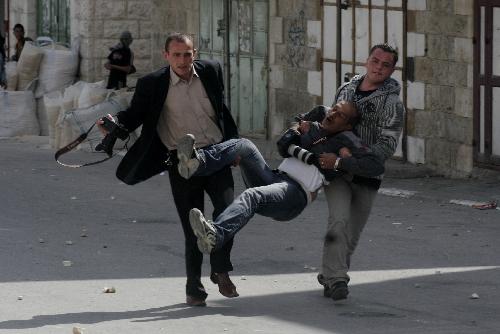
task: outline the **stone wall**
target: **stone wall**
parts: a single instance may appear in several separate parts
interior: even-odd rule
[[[175,1],[145,0],[72,0],[72,37],[80,40],[81,65],[80,70],[82,80],[91,82],[106,79],[108,74],[103,66],[109,53],[109,48],[118,42],[120,34],[123,30],[128,30],[132,33],[134,40],[131,47],[135,57],[134,64],[137,69],[137,73],[131,76],[128,84],[134,86],[134,79],[166,65],[163,57],[164,43],[167,35],[174,31],[186,32],[196,35],[198,28],[198,1],[194,0]]]
[[[321,102],[321,74],[320,70],[321,26],[321,9],[318,1],[298,0],[270,0],[269,62],[270,66],[269,94],[270,136],[277,136],[286,126],[293,115],[309,110],[312,106]]]
[[[80,71],[80,79],[89,82],[93,82],[107,79],[108,73],[104,68],[104,64],[109,53],[109,48],[118,42],[120,34],[123,30],[128,30],[132,33],[134,40],[131,46],[135,56],[134,63],[137,69],[137,73],[129,77],[129,85],[134,85],[135,80],[139,77],[161,67],[166,64],[162,53],[166,36],[173,31],[180,31],[197,35],[199,28],[198,17],[198,0],[173,1],[153,0],[70,0],[71,30],[72,44],[78,43],[80,47],[81,62]],[[36,39],[37,0],[17,0],[10,2],[10,37],[12,54],[15,42],[15,38],[11,29],[16,22],[25,25],[26,35]]]
[[[467,176],[472,172],[473,162],[472,139],[473,141],[472,112],[473,4],[472,0],[430,0],[426,1],[408,1],[408,55],[414,62],[413,81],[408,83],[408,139],[407,152],[409,161],[415,163],[424,163],[442,174],[450,176]]]

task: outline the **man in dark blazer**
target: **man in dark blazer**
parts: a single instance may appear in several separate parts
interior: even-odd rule
[[[207,295],[201,281],[201,269],[203,257],[197,246],[197,240],[190,226],[189,219],[189,212],[193,207],[203,211],[204,203],[204,191],[208,194],[214,206],[213,218],[217,217],[233,200],[234,183],[229,166],[214,175],[203,177],[197,177],[187,180],[180,176],[177,169],[177,158],[176,151],[178,140],[187,133],[197,133],[198,145],[203,146],[217,143],[238,136],[235,123],[224,101],[224,89],[222,69],[217,61],[196,60],[192,37],[186,34],[174,33],[166,39],[164,57],[169,62],[168,66],[139,79],[129,109],[117,113],[118,122],[131,132],[142,125],[141,135],[123,158],[117,169],[117,177],[127,184],[132,185],[145,180],[163,171],[168,169],[171,188],[174,200],[182,225],[185,238],[185,256],[187,276],[186,292],[188,304],[192,306],[204,306]],[[228,274],[233,269],[230,260],[230,252],[233,244],[232,240],[224,248],[210,256],[212,282],[218,285],[220,293],[227,297],[237,297],[238,293]]]

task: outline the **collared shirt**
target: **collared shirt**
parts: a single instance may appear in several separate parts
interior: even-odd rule
[[[198,75],[193,66],[193,74],[189,81],[183,80],[170,68],[170,79],[169,88],[166,100],[158,122],[157,129],[160,138],[165,146],[170,150],[176,149],[177,145],[179,139],[188,133],[194,134],[196,141],[196,147],[203,147],[212,144],[219,143],[223,138],[222,133],[217,124],[216,114]]]

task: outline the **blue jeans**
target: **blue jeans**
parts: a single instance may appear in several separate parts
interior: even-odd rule
[[[248,223],[255,213],[281,221],[288,221],[299,215],[307,205],[307,198],[301,186],[294,180],[284,174],[271,170],[255,145],[249,139],[233,139],[198,150],[201,158],[200,166],[194,175],[199,176],[209,175],[226,166],[232,164],[238,157],[242,158],[239,163],[244,181],[248,189],[241,194],[217,217],[213,223],[217,233],[216,240],[216,249],[220,248]]]

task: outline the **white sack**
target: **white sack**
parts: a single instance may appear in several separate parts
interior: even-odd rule
[[[56,138],[56,125],[59,115],[61,109],[61,105],[62,95],[58,90],[56,92],[45,94],[43,98],[47,119],[48,127],[49,143],[52,148],[56,148],[58,144],[60,138]]]
[[[23,90],[32,89],[32,85],[34,81],[38,76],[40,64],[42,60],[43,56],[43,52],[41,48],[35,46],[29,42],[26,42],[24,46],[17,66],[18,80],[17,90]]]
[[[42,47],[43,53],[43,58],[40,64],[40,67],[35,97],[40,97],[47,93],[62,89],[72,84],[75,78],[78,68],[78,55],[72,52],[70,49],[62,48],[58,45],[54,44]]]
[[[69,121],[64,118],[60,118],[56,124],[56,131],[54,145],[55,143],[55,149],[59,149],[69,144],[79,136],[79,133],[75,133]],[[64,114],[61,113],[60,116]]]
[[[78,108],[83,109],[88,108],[94,105],[98,104],[106,99],[106,98],[112,91],[105,88],[105,84],[104,81],[93,83],[85,83],[82,90],[78,100]]]
[[[35,98],[35,112],[36,116],[39,126],[39,134],[42,136],[46,136],[49,134],[48,129],[48,123],[43,97],[41,98]]]
[[[78,101],[84,86],[85,86],[86,82],[82,81],[78,81],[78,82],[64,89],[64,93],[61,99],[61,108],[58,120],[57,120],[55,128],[55,139],[54,143],[56,149],[63,147],[68,144],[75,139],[81,133],[78,131],[74,131],[72,126],[69,121],[65,120],[65,114],[74,110],[78,108]]]
[[[101,102],[88,108],[76,109],[65,113],[65,122],[69,123],[77,136],[85,132],[100,118],[104,117],[108,114],[114,115],[128,106],[121,104],[122,99],[115,96],[112,96]],[[103,136],[99,130],[95,127],[89,134],[86,141],[79,145],[85,150],[95,151],[95,146],[101,142],[103,138]],[[120,147],[118,141],[116,148]]]
[[[36,116],[36,109],[34,96],[32,91],[0,91],[0,137],[9,137],[27,135],[39,135],[39,125]]]
[[[11,91],[15,91],[17,89],[18,79],[17,66],[17,62],[14,61],[10,61],[5,64],[6,81],[7,85],[7,90]]]
[[[61,103],[62,112],[66,112],[78,108],[78,101],[84,86],[87,82],[79,81],[78,82],[66,88],[65,88]]]

